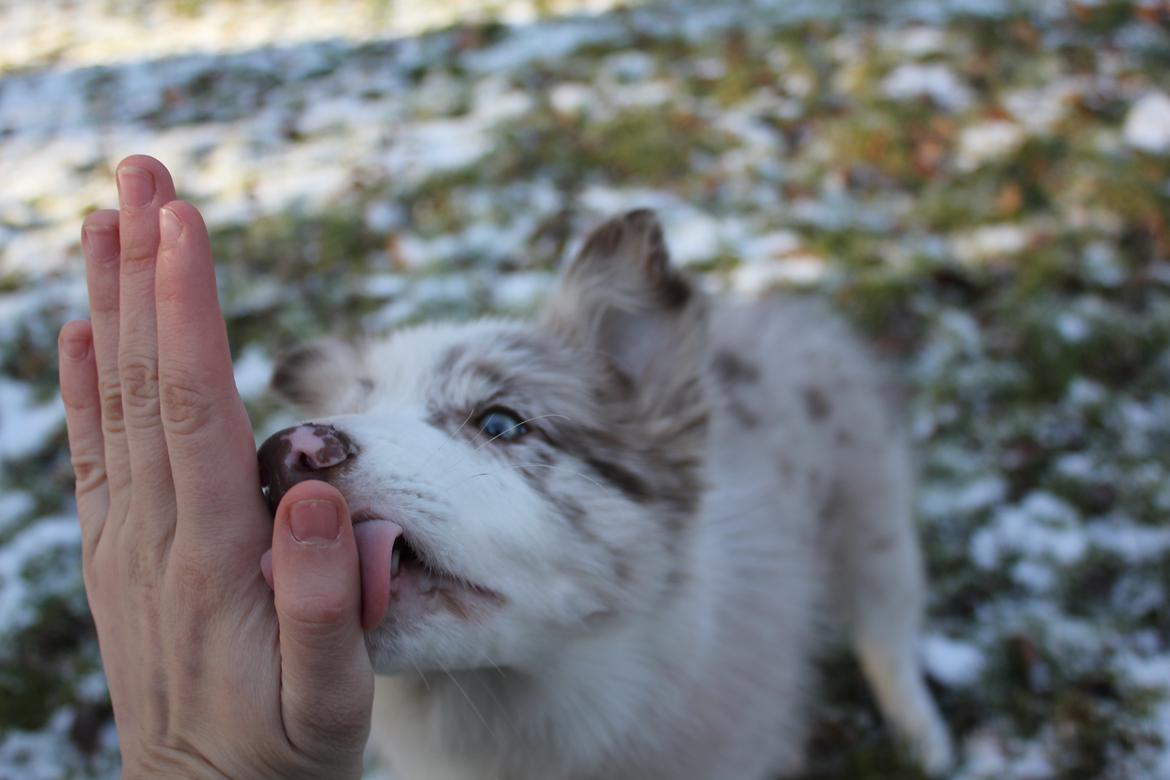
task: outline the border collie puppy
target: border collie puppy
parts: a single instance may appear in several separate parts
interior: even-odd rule
[[[916,653],[925,584],[911,510],[914,482],[909,448],[882,369],[842,324],[819,305],[799,300],[736,302],[711,299],[671,265],[659,223],[642,209],[614,218],[591,233],[535,322],[494,319],[410,328],[358,348],[334,342],[311,343],[281,358],[273,386],[310,421],[275,434],[260,450],[269,501],[302,479],[325,479],[346,495],[359,544],[368,648],[378,677],[372,746],[403,780],[764,780],[799,772],[815,687],[814,658],[834,626],[847,634],[889,725],[929,771],[940,772],[951,762],[950,738],[925,685]]]

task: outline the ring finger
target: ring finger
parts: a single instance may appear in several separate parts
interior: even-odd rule
[[[130,481],[129,455],[125,437],[121,382],[117,371],[119,315],[119,262],[118,211],[104,210],[91,213],[85,221],[82,234],[91,318],[94,355],[97,367],[102,433],[104,441],[104,457],[111,502],[116,503],[127,493]]]

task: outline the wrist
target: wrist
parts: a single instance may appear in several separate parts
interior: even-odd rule
[[[208,762],[179,749],[169,748],[153,748],[130,758],[124,757],[122,772],[122,780],[232,780],[228,776],[219,771]]]
[[[361,780],[363,773],[363,758],[361,754],[351,760],[339,758],[336,762],[330,762],[328,770],[315,770],[296,761],[282,769],[275,768],[282,762],[263,762],[269,771],[262,771],[260,766],[249,766],[243,774],[229,775],[221,771],[205,759],[182,750],[171,748],[155,748],[129,759],[124,759],[121,777],[125,780],[238,780],[255,777],[259,780],[267,780],[272,777],[291,778],[310,780],[326,777],[336,780]]]

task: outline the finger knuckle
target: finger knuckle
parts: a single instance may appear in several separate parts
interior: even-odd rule
[[[84,496],[101,486],[106,481],[106,472],[104,459],[101,455],[90,453],[76,453],[71,456],[71,463],[75,477],[76,493],[78,497]]]
[[[157,246],[146,243],[135,242],[122,246],[121,257],[121,274],[132,274],[153,270],[157,252]]]
[[[284,622],[295,626],[301,633],[311,636],[328,636],[342,623],[353,608],[340,593],[327,593],[299,594],[296,598],[281,600],[280,613]]]
[[[151,412],[157,408],[159,379],[156,361],[143,357],[131,356],[123,359],[119,366],[119,373],[121,378],[123,398],[123,406],[130,410]]]
[[[190,377],[182,374],[172,373],[164,378],[162,385],[162,413],[164,424],[169,432],[180,435],[189,435],[205,428],[212,420],[215,402],[211,395]]]
[[[92,391],[86,392],[79,392],[73,388],[66,388],[62,387],[61,397],[64,404],[67,409],[75,412],[88,412],[101,402],[95,400]]]
[[[99,392],[103,425],[107,433],[121,433],[124,429],[124,414],[122,386],[118,378],[103,380],[99,385]]]

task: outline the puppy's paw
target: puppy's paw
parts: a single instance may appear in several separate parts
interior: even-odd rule
[[[916,760],[927,773],[935,777],[942,777],[953,767],[955,758],[951,736],[945,724],[938,717],[932,717],[920,727],[911,738],[911,748]]]

